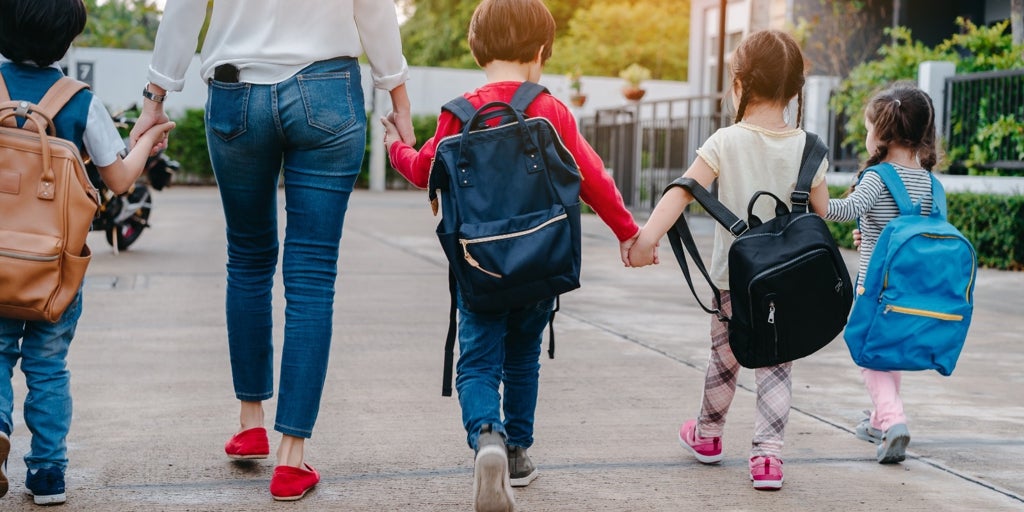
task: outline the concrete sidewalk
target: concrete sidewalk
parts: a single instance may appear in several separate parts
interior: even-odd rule
[[[237,403],[233,396],[224,327],[224,227],[216,189],[175,187],[156,194],[151,228],[131,250],[114,256],[99,232],[89,238],[95,254],[87,281],[85,309],[70,356],[75,401],[66,511],[234,511],[283,510],[436,511],[471,510],[472,458],[461,425],[457,399],[440,397],[443,346],[448,308],[445,262],[433,233],[434,224],[423,192],[355,192],[343,236],[331,365],[315,434],[307,446],[307,460],[324,476],[320,485],[299,503],[274,503],[267,489],[275,460],[233,464],[223,455],[223,442],[237,429]],[[703,466],[677,445],[678,424],[697,413],[708,350],[709,317],[695,304],[666,243],[658,267],[623,269],[610,231],[594,215],[584,218],[583,288],[564,296],[556,323],[558,358],[543,361],[535,446],[529,450],[542,475],[527,488],[515,491],[520,511],[665,511],[688,510],[814,511],[885,511],[1024,510],[1024,398],[1024,355],[1020,313],[1024,308],[1024,274],[982,270],[977,283],[977,305],[969,340],[954,375],[945,379],[934,372],[905,374],[903,386],[912,439],[906,463],[883,466],[874,461],[874,446],[856,439],[851,432],[870,403],[841,339],[794,366],[794,406],[787,429],[784,488],[777,493],[752,490],[746,460],[753,423],[753,371],[744,370],[724,438],[726,459],[718,466]],[[36,510],[22,484],[29,433],[20,419],[25,380],[15,371],[16,422],[9,468],[12,489],[0,502],[0,511]],[[283,327],[283,290],[275,288],[277,331]],[[704,244],[711,224],[694,220]],[[274,399],[266,405],[268,427],[273,425]]]

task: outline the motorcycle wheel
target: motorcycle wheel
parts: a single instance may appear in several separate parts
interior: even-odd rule
[[[121,223],[107,227],[105,231],[107,243],[114,247],[116,234],[117,250],[125,250],[136,241],[148,225],[148,219],[150,215],[151,208],[148,206],[143,206],[136,211],[133,215]],[[136,201],[149,192],[143,187],[138,187],[129,197],[129,201]]]

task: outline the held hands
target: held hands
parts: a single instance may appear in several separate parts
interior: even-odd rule
[[[163,124],[168,122],[169,118],[164,111],[162,104],[150,101],[145,101],[141,112],[129,135],[130,148],[134,148],[140,138],[154,126]],[[167,147],[167,135],[170,129],[160,131],[161,137],[155,141],[149,155],[154,155]]]
[[[648,234],[643,229],[639,232],[635,242],[628,249],[628,253],[625,262],[629,267],[641,267],[659,263],[658,248],[661,240],[650,240]]]
[[[380,118],[386,129],[385,140],[385,148],[389,149],[391,143],[399,139],[410,146],[415,146],[416,140],[411,120],[411,114],[406,111],[393,111],[388,113],[386,117]]]
[[[620,242],[620,256],[624,266],[629,267],[630,265],[629,258],[629,254],[630,248],[634,245],[640,234],[639,229],[636,234],[632,237],[626,240]]]
[[[136,134],[134,127],[132,133],[133,140],[132,143],[133,147],[141,144],[142,148],[151,147],[149,155],[154,155],[161,149],[166,147],[168,134],[177,125],[173,122],[165,121],[158,124],[153,124],[142,133]]]

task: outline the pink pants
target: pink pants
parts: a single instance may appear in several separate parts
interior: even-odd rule
[[[901,373],[897,371],[880,371],[861,368],[862,376],[874,407],[870,419],[871,426],[884,432],[894,425],[906,422],[903,403],[899,393],[901,381]]]
[[[781,456],[784,441],[784,434],[791,406],[791,376],[792,362],[779,365],[755,369],[755,379],[757,388],[755,425],[750,456]],[[728,411],[735,394],[738,373],[741,367],[732,352],[728,342],[728,325],[712,317],[711,331],[712,345],[704,386],[701,409],[698,418],[697,433],[698,437],[721,437]],[[723,291],[720,308],[727,316],[732,314],[730,295],[727,291]]]

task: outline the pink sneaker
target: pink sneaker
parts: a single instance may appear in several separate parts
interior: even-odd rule
[[[783,482],[782,461],[776,457],[772,456],[755,456],[750,459],[750,476],[753,483],[753,487],[758,490],[776,490],[781,489]]]
[[[707,464],[717,463],[721,461],[723,457],[722,452],[721,437],[703,438],[697,437],[696,432],[697,423],[696,420],[688,420],[679,428],[679,441],[682,446],[687,449],[695,456],[698,461]]]

